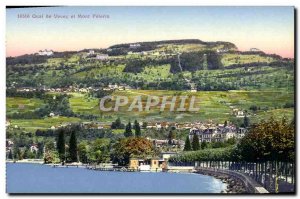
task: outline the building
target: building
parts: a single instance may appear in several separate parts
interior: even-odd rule
[[[51,56],[55,53],[51,50],[50,50],[44,49],[46,50],[40,50],[37,54],[41,56]]]
[[[240,118],[245,116],[243,111],[238,111],[236,115],[236,117]]]
[[[177,152],[163,152],[161,153],[162,159],[165,159],[163,160],[167,161],[171,158],[170,157],[177,155]]]
[[[150,158],[144,159],[132,158],[129,160],[129,164],[128,168],[131,169],[142,171],[161,171],[166,168],[167,165],[165,160],[160,158]]]
[[[250,51],[253,52],[261,52],[261,50],[256,48],[250,48]]]
[[[137,48],[141,46],[139,43],[133,43],[135,44],[130,44],[130,46],[128,47],[133,48]]]
[[[246,132],[246,130],[239,130],[241,129],[234,127],[236,126],[218,126],[204,127],[203,129],[203,125],[201,128],[194,128],[190,129],[189,137],[191,141],[194,135],[195,135],[199,137],[199,142],[223,142],[229,140],[227,139],[236,138],[240,138],[244,136]]]
[[[55,126],[51,126],[50,128],[51,130],[55,130],[57,128]]]
[[[88,51],[87,56],[90,56],[95,54],[95,51],[93,50],[89,50],[89,53]]]
[[[132,89],[129,85],[125,84],[120,84],[118,87],[119,90],[131,90]]]
[[[229,49],[227,48],[220,48],[222,49],[217,49],[217,53],[224,53],[229,51]]]
[[[6,147],[12,148],[14,144],[14,142],[10,139],[6,139]]]
[[[30,151],[35,153],[38,152],[38,146],[35,144],[34,144],[30,146]]]
[[[97,54],[95,59],[100,60],[107,60],[109,58],[108,54],[98,54],[98,56]]]
[[[151,140],[156,148],[160,148],[164,146],[167,146],[168,144],[168,140],[167,139],[163,140],[153,139],[155,140],[150,139],[150,142]]]
[[[242,128],[240,127],[237,132],[237,138],[239,139],[244,137],[248,130],[247,128]]]

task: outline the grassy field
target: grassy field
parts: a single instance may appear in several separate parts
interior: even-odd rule
[[[128,90],[124,91],[116,91],[112,94],[115,98],[111,101],[106,103],[105,107],[115,107],[116,96],[124,96],[128,97],[128,104],[119,108],[117,112],[114,111],[104,112],[99,109],[99,99],[91,97],[81,93],[69,93],[70,97],[70,106],[74,113],[85,115],[93,115],[98,117],[97,121],[109,124],[119,116],[123,122],[134,121],[134,120],[152,122],[160,121],[183,122],[206,121],[211,120],[215,122],[222,123],[226,120],[234,120],[236,117],[233,110],[247,111],[252,122],[257,122],[263,119],[268,119],[269,117],[280,118],[285,116],[289,119],[293,118],[294,112],[294,108],[282,108],[287,103],[292,103],[294,97],[293,92],[275,91],[202,91],[194,93],[183,91],[149,90]],[[11,126],[15,125],[28,131],[34,131],[37,129],[48,129],[52,126],[57,126],[62,124],[83,121],[79,118],[56,117],[51,118],[37,119],[11,119]],[[38,99],[16,98],[7,98],[7,115],[16,112],[21,112],[32,111],[42,105],[42,101]],[[194,106],[200,109],[195,112],[183,111],[176,111],[180,104],[180,98],[178,97],[176,102],[174,111],[170,111],[170,105],[166,105],[165,110],[160,110],[163,96],[168,96],[169,101],[175,96],[188,96],[188,100],[185,104],[185,108],[189,108],[189,102],[191,96],[195,96],[195,102]],[[161,100],[157,106],[151,107],[149,111],[145,111],[145,108],[148,96],[157,96]],[[136,96],[141,96],[143,110],[141,111],[135,108],[131,111],[127,111]],[[258,111],[254,112],[249,109],[253,105],[260,107]],[[21,110],[18,109],[20,104],[23,105]]]
[[[92,69],[88,71],[79,72],[72,75],[74,77],[82,79],[83,78],[87,77],[91,77],[91,76],[95,77],[102,76],[100,77],[110,76],[108,77],[121,76],[122,74],[123,69],[124,71],[125,65],[119,65],[117,66],[104,66],[97,68]]]
[[[286,115],[287,117],[291,118],[293,114],[292,109],[283,109],[282,107],[288,102],[293,102],[293,92],[255,91],[213,91],[205,92],[203,91],[195,93],[175,91],[155,90],[130,90],[126,91],[116,91],[113,93],[114,99],[111,101],[106,103],[104,107],[114,107],[116,100],[116,96],[124,96],[128,97],[128,104],[119,108],[118,112],[113,111],[100,113],[98,99],[90,98],[82,94],[72,94],[70,101],[71,107],[73,111],[83,114],[88,114],[101,115],[101,121],[106,122],[112,122],[115,118],[120,117],[125,121],[133,120],[136,119],[146,121],[170,121],[189,122],[202,120],[203,121],[212,120],[218,122],[222,122],[227,119],[231,119],[235,117],[233,113],[233,109],[237,109],[243,111],[248,111],[251,117],[258,118],[256,121],[265,118],[278,112],[280,116]],[[165,111],[160,111],[160,107],[163,96],[169,96],[168,100],[175,96],[195,96],[195,103],[194,107],[198,107],[201,109],[196,112],[188,112],[190,111],[180,112],[176,111],[180,104],[179,98],[178,97],[175,106],[175,112],[170,112],[170,105],[166,105]],[[148,111],[144,110],[140,112],[137,108],[129,112],[128,110],[130,105],[136,96],[141,96],[143,109],[145,107],[148,96],[157,96],[160,98],[160,102],[157,106],[153,107]],[[261,109],[254,115],[249,109],[251,105],[255,105]],[[189,108],[187,102],[184,107]],[[284,110],[281,113],[280,110]]]
[[[12,119],[10,120],[11,126],[14,128],[16,124],[18,128],[21,128],[29,132],[34,132],[38,129],[42,130],[49,129],[53,126],[57,127],[57,126],[69,123],[75,123],[80,121],[80,119],[79,118],[67,117],[63,117],[59,116],[61,117],[50,117],[39,119]]]
[[[234,64],[243,64],[255,62],[265,62],[269,63],[270,62],[275,61],[275,59],[271,57],[266,57],[254,54],[255,55],[244,55],[232,53],[227,53],[222,56],[222,60],[221,61],[225,67]]]
[[[170,74],[170,65],[168,64],[169,65],[153,66],[149,66],[145,67],[145,68],[142,73],[137,73],[137,75],[132,75],[136,78],[140,78],[143,79],[147,81],[156,81],[162,79],[167,79]]]
[[[275,109],[266,111],[262,111],[257,114],[257,115],[252,117],[252,122],[259,122],[261,120],[266,120],[272,117],[275,119],[282,119],[284,117],[289,120],[291,120],[294,116],[294,109],[292,108],[284,108],[280,109]]]
[[[38,108],[43,104],[43,101],[39,99],[34,98],[28,99],[30,98],[14,97],[7,97],[6,100],[6,113],[9,114],[18,113],[22,113],[30,111],[33,111]]]
[[[98,115],[100,114],[99,109],[99,99],[93,98],[89,98],[84,95],[85,94],[77,93],[70,93],[71,97],[69,100],[70,106],[72,108],[73,112],[83,114],[94,115]]]
[[[204,45],[198,44],[189,44],[179,45],[181,44],[176,45],[172,44],[173,45],[169,44],[163,44],[165,45],[161,45],[157,50],[158,51],[174,51],[174,50],[178,52],[183,52],[198,51],[202,50],[206,48]]]

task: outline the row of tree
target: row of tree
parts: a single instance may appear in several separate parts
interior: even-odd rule
[[[69,141],[68,150],[68,156],[66,156],[66,148],[65,133],[65,129],[60,129],[58,130],[57,147],[57,151],[61,162],[76,162],[78,161],[77,148],[77,141],[76,134],[73,130],[71,133]]]
[[[133,128],[135,133],[134,135],[136,136],[134,137],[141,137],[141,129],[140,125],[136,119],[134,122]],[[132,137],[133,135],[131,122],[129,121],[127,125],[126,124],[125,129],[124,136],[127,137]]]

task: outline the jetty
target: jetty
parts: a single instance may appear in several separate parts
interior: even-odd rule
[[[124,167],[106,167],[95,165],[89,165],[91,166],[87,166],[86,168],[91,170],[104,171],[112,171],[127,172],[135,172],[139,170],[137,170],[132,168]]]

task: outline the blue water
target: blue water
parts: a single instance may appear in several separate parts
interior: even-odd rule
[[[17,163],[6,163],[7,193],[219,193],[226,188],[225,186],[221,181],[209,176],[197,174],[171,173],[160,172],[156,173],[126,172],[96,171],[83,168],[52,168],[51,166],[35,164]]]

